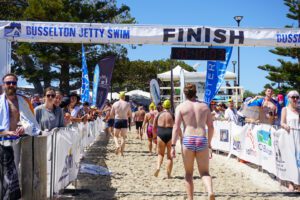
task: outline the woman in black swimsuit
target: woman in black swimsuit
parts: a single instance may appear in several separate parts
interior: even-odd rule
[[[158,154],[157,167],[155,171],[154,176],[157,177],[159,173],[163,160],[165,152],[165,148],[167,148],[167,177],[170,178],[173,165],[173,160],[171,156],[171,146],[172,130],[174,122],[174,116],[170,111],[171,106],[171,102],[169,100],[165,100],[163,103],[163,111],[161,112],[155,117],[154,122],[153,128],[154,132],[157,132],[157,152]]]

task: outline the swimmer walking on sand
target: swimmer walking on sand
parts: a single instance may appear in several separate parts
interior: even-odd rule
[[[128,124],[128,118],[132,115],[130,105],[129,103],[125,101],[125,94],[126,93],[122,92],[119,95],[119,101],[115,102],[112,107],[111,111],[111,115],[110,118],[115,120],[114,121],[114,139],[116,147],[116,154],[120,154],[119,153],[123,156],[125,145],[125,140],[127,132]],[[119,142],[120,139],[120,144]]]
[[[175,149],[176,142],[181,131],[180,126],[182,122],[184,126],[182,154],[185,171],[185,184],[188,197],[188,200],[192,200],[194,191],[193,176],[194,164],[194,160],[196,159],[198,170],[203,181],[209,196],[209,199],[211,200],[215,199],[213,191],[212,183],[212,179],[209,173],[209,161],[211,146],[211,142],[214,130],[212,116],[209,107],[204,103],[196,100],[196,86],[193,84],[187,84],[184,89],[184,93],[187,99],[176,108],[175,119],[175,123],[173,127],[172,138],[172,147],[171,154],[174,159],[176,154]],[[208,134],[206,134],[206,124],[208,129]]]

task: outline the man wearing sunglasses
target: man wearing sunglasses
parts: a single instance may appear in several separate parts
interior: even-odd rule
[[[18,146],[14,141],[24,134],[34,135],[33,132],[36,134],[40,133],[39,127],[34,117],[32,107],[29,101],[24,97],[16,94],[17,88],[17,83],[18,79],[16,75],[11,73],[6,75],[2,78],[3,86],[3,91],[4,93],[0,95],[0,164],[0,199],[19,199],[21,196],[21,194],[19,186],[18,175],[16,168],[19,159]],[[14,150],[15,152],[16,158],[14,158]]]

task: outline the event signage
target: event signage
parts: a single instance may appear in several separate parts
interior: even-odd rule
[[[208,61],[207,64],[207,73],[205,87],[205,93],[204,100],[208,105],[214,97],[218,92],[224,80],[224,78],[228,64],[229,61],[231,56],[232,51],[232,47],[215,47],[215,49],[220,49],[220,48],[226,52],[226,59],[224,62],[218,61]]]
[[[152,79],[150,82],[150,90],[151,96],[156,106],[157,104],[158,106],[158,102],[159,104],[161,100],[160,94],[160,90],[159,85],[156,79]]]
[[[97,64],[94,71],[93,81],[93,85],[92,100],[92,105],[95,106],[96,106],[97,94],[98,90],[99,80],[100,69],[98,64]]]
[[[98,89],[97,93],[96,106],[101,109],[104,105],[109,91],[111,82],[112,74],[115,62],[115,57],[113,56],[109,56],[99,61],[99,66],[101,66],[101,69],[99,73],[99,80]]]
[[[225,49],[204,48],[183,48],[173,47],[171,50],[171,59],[184,60],[217,60],[224,61],[226,52]]]
[[[183,26],[177,25],[173,26],[153,25],[117,24],[85,23],[57,22],[10,21],[0,21],[0,39],[7,39],[11,41],[26,42],[68,43],[88,43],[107,44],[111,43],[118,44],[148,44],[194,46],[245,46],[300,47],[300,28],[279,28],[275,29],[265,28],[241,28],[239,27],[231,28],[203,26]]]

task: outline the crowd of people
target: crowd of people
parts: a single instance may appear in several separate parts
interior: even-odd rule
[[[81,103],[79,95],[72,93],[68,97],[52,87],[46,88],[42,98],[35,94],[30,101],[25,97],[17,94],[17,76],[13,74],[8,74],[3,77],[3,93],[0,97],[0,116],[1,120],[0,125],[0,172],[1,180],[0,195],[2,199],[19,199],[21,195],[19,184],[17,168],[18,164],[14,160],[14,141],[25,134],[33,136],[46,134],[53,129],[66,126],[75,123],[92,121],[101,116],[105,124],[105,132],[114,139],[115,147],[115,153],[124,157],[128,128],[135,124],[136,128],[136,136],[137,140],[143,140],[144,134],[147,138],[149,154],[157,154],[157,164],[153,173],[155,177],[159,176],[164,158],[167,157],[167,165],[166,174],[169,179],[172,175],[173,160],[176,156],[176,147],[178,138],[180,142],[185,172],[185,183],[188,199],[193,199],[194,186],[193,182],[194,164],[195,159],[201,177],[208,193],[210,199],[214,199],[212,181],[209,171],[209,160],[212,155],[211,142],[214,131],[213,120],[228,120],[242,126],[245,122],[263,123],[273,125],[279,125],[288,131],[292,129],[291,125],[293,121],[299,122],[299,93],[295,90],[288,92],[285,104],[284,97],[279,95],[275,100],[272,88],[266,89],[264,97],[247,98],[240,109],[235,108],[234,102],[230,99],[226,104],[213,102],[209,105],[196,99],[196,85],[187,83],[183,91],[187,99],[176,107],[175,116],[171,111],[171,103],[169,99],[157,104],[151,103],[148,109],[138,104],[136,111],[132,109],[130,102],[126,101],[124,92],[119,93],[119,100],[113,103],[107,102],[102,110],[85,102]],[[292,191],[298,187],[287,181],[288,188]],[[248,112],[253,108],[255,112]],[[181,123],[184,127],[182,132]]]
[[[31,99],[17,93],[17,86],[18,78],[15,74],[9,73],[2,77],[2,86],[3,92],[0,96],[0,179],[0,199],[21,199],[21,194],[18,171],[20,156],[18,139],[26,135],[35,136],[42,135],[46,135],[55,128],[65,127],[74,123],[81,122],[85,123],[96,119],[102,112],[97,107],[90,106],[88,102],[80,103],[80,97],[75,93],[65,96],[59,91],[51,87],[46,88],[42,98],[38,95],[34,95]]]

